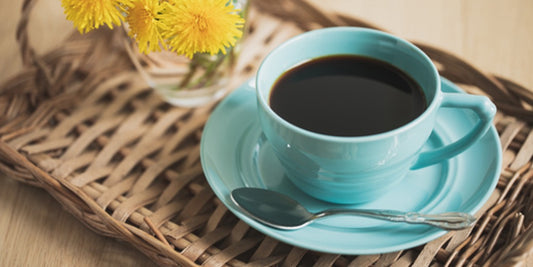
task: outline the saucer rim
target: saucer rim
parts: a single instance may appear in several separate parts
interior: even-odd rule
[[[311,250],[329,253],[347,254],[356,255],[387,253],[410,248],[424,244],[443,235],[448,232],[441,230],[430,230],[428,234],[422,233],[412,234],[413,238],[408,242],[396,245],[388,245],[385,247],[374,247],[362,250],[336,247],[332,248],[314,245],[296,238],[287,237],[287,231],[273,229],[254,220],[241,211],[231,200],[229,196],[231,192],[230,187],[226,186],[223,188],[216,184],[225,181],[215,172],[216,179],[210,175],[212,171],[208,169],[207,150],[204,135],[202,135],[200,150],[202,166],[207,181],[214,192],[224,205],[235,215],[253,228],[266,235],[289,244]],[[488,190],[484,195],[477,197],[477,204],[472,207],[468,210],[460,210],[472,214],[478,211],[488,200],[495,188],[501,171],[502,155],[501,149],[496,149],[493,155],[495,167],[492,174],[490,171],[493,168],[488,167],[486,171],[490,173],[483,176],[484,178],[493,176],[492,180],[486,179],[492,183],[487,187]],[[487,146],[501,147],[500,144],[499,136],[494,125],[492,124],[484,138],[488,138],[490,142]],[[246,86],[253,90],[253,86],[250,86],[250,81],[247,81],[221,102],[213,112],[214,114],[223,107],[225,102],[233,94],[237,94]],[[442,89],[446,88],[459,93],[466,93],[456,85],[442,77]],[[215,123],[210,123],[212,116],[208,120],[204,129],[204,134],[210,132],[210,125]],[[320,228],[314,231],[322,231]]]

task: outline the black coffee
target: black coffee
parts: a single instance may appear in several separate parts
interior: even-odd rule
[[[302,128],[318,133],[339,136],[361,136],[381,133],[394,129],[411,121],[421,114],[427,108],[426,100],[422,89],[410,76],[388,63],[361,56],[344,55],[318,58],[301,64],[284,73],[274,84],[270,97],[270,105],[277,114],[286,120]]]

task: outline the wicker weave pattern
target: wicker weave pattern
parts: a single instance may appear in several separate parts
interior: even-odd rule
[[[421,247],[382,255],[351,256],[323,254],[296,248],[262,235],[234,217],[214,195],[203,176],[199,158],[199,143],[203,126],[215,104],[197,109],[174,108],[163,102],[144,83],[131,60],[123,32],[103,30],[84,36],[73,34],[61,48],[39,57],[33,52],[25,29],[34,1],[29,0],[24,3],[23,16],[17,35],[26,69],[0,87],[0,170],[11,177],[44,188],[68,210],[97,233],[128,241],[160,265],[251,266],[285,265],[348,266],[462,266],[466,265],[505,266],[524,264],[533,248],[533,172],[531,159],[533,154],[533,110],[533,93],[515,83],[496,76],[487,75],[460,59],[436,48],[417,43],[438,65],[442,75],[461,85],[470,92],[489,95],[501,111],[495,120],[504,153],[504,168],[496,191],[478,215],[479,220],[475,228],[450,233]],[[250,11],[250,27],[230,86],[235,87],[251,76],[266,53],[283,41],[306,30],[337,25],[375,27],[362,21],[335,14],[325,14],[301,0],[289,1],[255,1]]]

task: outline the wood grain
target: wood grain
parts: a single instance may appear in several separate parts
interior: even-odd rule
[[[531,32],[533,17],[529,16],[533,11],[533,1],[527,0],[494,1],[472,0],[438,0],[433,1],[415,0],[381,0],[367,1],[337,0],[323,1],[313,0],[316,5],[328,10],[336,11],[361,18],[404,38],[433,45],[452,52],[458,56],[464,58],[482,70],[500,75],[519,83],[528,88],[533,88],[533,36]],[[14,181],[0,173],[0,266],[149,266],[154,264],[129,245],[93,233],[61,208],[59,204],[44,191]],[[71,30],[71,25],[64,20],[59,0],[41,0],[34,10],[33,19],[30,26],[32,41],[41,52],[60,45],[61,41]],[[0,83],[22,69],[14,36],[22,1],[0,0],[0,16],[4,19],[0,26]]]

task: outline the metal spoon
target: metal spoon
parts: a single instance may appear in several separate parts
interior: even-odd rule
[[[425,224],[434,226],[446,230],[458,230],[470,227],[475,223],[476,218],[469,214],[457,212],[451,212],[439,214],[421,214],[414,212],[406,212],[390,210],[343,209],[330,209],[315,213],[309,212],[306,208],[296,201],[286,195],[270,190],[255,188],[239,188],[231,191],[231,197],[234,203],[254,219],[264,224],[274,228],[285,230],[293,230],[301,228],[320,218],[328,216],[344,214],[364,217],[395,222],[403,222],[413,224]]]

